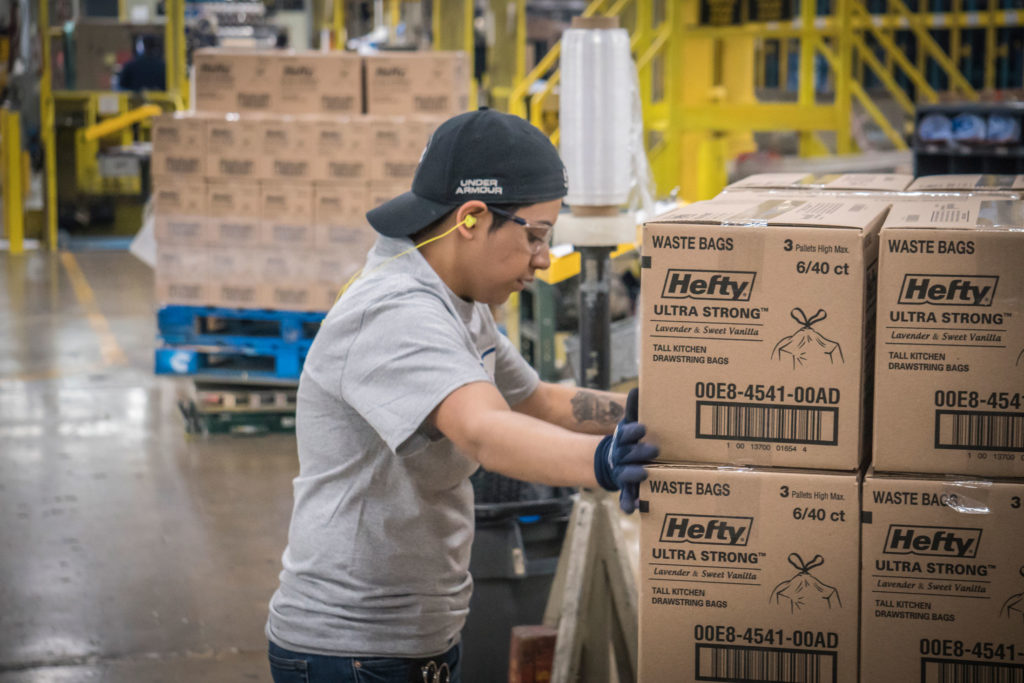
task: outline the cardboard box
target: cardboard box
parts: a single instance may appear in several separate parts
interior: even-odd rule
[[[411,186],[419,161],[419,157],[404,159],[375,157],[371,160],[370,169],[370,178],[371,182],[386,184],[403,184],[407,187]]]
[[[206,212],[206,185],[203,181],[165,177],[154,184],[152,195],[153,207],[156,214],[164,216],[204,216]]]
[[[877,359],[875,384],[874,467],[883,471],[966,474],[996,477],[1024,477],[1024,254],[1024,202],[974,199],[894,205],[882,231],[878,291]]]
[[[271,63],[271,78],[274,83],[276,97],[272,111],[283,113],[303,114],[322,113],[342,115],[357,115],[363,112],[362,91],[362,59],[358,54],[334,51],[329,52],[302,51],[296,52],[278,53]]]
[[[824,681],[854,683],[857,679],[859,598],[859,476],[854,473],[841,473],[655,466],[648,468],[649,478],[641,484],[639,626],[639,680],[643,683],[671,681]],[[810,678],[806,671],[817,671],[819,678]]]
[[[208,256],[202,248],[160,245],[158,246],[155,279],[155,296],[158,303],[173,305],[210,305],[211,301],[208,288]]]
[[[314,242],[317,247],[334,250],[361,249],[364,254],[375,239],[375,233],[366,220],[365,215],[369,186],[365,183],[316,183],[314,191]]]
[[[263,241],[265,245],[283,246],[296,249],[313,247],[314,243],[313,216],[313,204],[314,188],[313,184],[282,183],[265,183],[261,183],[261,210]]]
[[[209,48],[195,50],[193,57],[195,89],[195,107],[196,111],[217,112],[272,113],[280,100],[279,83],[272,76],[274,60],[280,56],[272,52]]]
[[[206,279],[208,275],[208,255],[202,247],[192,247],[168,245],[158,245],[156,269],[158,274],[182,278]]]
[[[223,117],[211,117],[206,123],[206,177],[212,179],[257,180],[262,169],[263,156],[260,152],[260,147],[262,127],[260,121],[250,118],[241,118],[236,115],[230,115]]]
[[[905,190],[914,180],[913,175],[899,174],[885,174],[863,173],[837,174],[775,173],[764,173],[749,176],[726,187],[726,191],[753,189],[763,189],[827,191],[839,190],[865,192],[873,191],[888,192],[897,192]]]
[[[231,308],[271,308],[269,292],[270,286],[260,282],[236,280],[237,281],[214,281],[209,283],[207,289],[212,305]]]
[[[205,118],[188,113],[163,114],[153,119],[152,130],[153,150],[151,160],[151,173],[158,181],[166,177],[174,177],[195,180],[203,180],[205,173],[205,140],[206,122]]]
[[[1024,545],[1020,541],[1024,482],[962,481],[934,478],[868,476],[864,483],[862,525],[861,676],[864,681],[1017,681],[1024,679]]]
[[[386,115],[427,114],[451,116],[467,111],[469,107],[469,87],[471,75],[467,56],[462,52],[425,51],[421,52],[381,54],[365,57],[366,79],[366,113]]]
[[[209,182],[208,187],[207,200],[209,245],[214,246],[253,247],[259,245],[263,237],[261,223],[260,185],[254,182]]]
[[[289,117],[268,117],[261,121],[260,146],[262,158],[261,178],[265,180],[277,180],[294,181],[314,179],[316,165],[314,161],[317,157],[315,146],[315,132],[312,118]]]
[[[157,213],[154,219],[154,229],[157,242],[161,245],[190,246],[202,246],[210,240],[210,226],[208,220],[202,216],[193,215],[189,216],[169,215]]]
[[[369,121],[362,119],[332,118],[316,120],[313,125],[314,142],[313,175],[314,179],[322,181],[351,182],[364,182],[369,180],[370,141],[371,125]]]
[[[210,287],[208,281],[197,279],[185,279],[164,275],[157,273],[155,278],[154,291],[156,302],[161,305],[174,305],[193,306],[218,305],[210,295]]]
[[[811,198],[806,201],[769,201],[758,203],[703,202],[675,210],[644,224],[642,261],[643,341],[640,371],[640,419],[648,426],[648,439],[661,445],[663,458],[701,462],[856,470],[865,452],[862,436],[867,417],[865,379],[870,379],[872,360],[873,301],[869,287],[874,280],[879,228],[889,205],[882,203]]]
[[[1019,198],[1024,191],[1024,175],[966,174],[949,174],[945,175],[924,176],[917,179],[907,188],[910,192],[947,193],[1008,193],[1013,198]]]

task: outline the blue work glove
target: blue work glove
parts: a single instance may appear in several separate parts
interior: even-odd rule
[[[636,511],[640,483],[648,477],[643,465],[652,463],[658,455],[658,448],[652,444],[640,443],[646,432],[645,426],[637,422],[638,416],[638,391],[634,388],[628,393],[624,418],[619,422],[614,433],[602,439],[595,452],[595,473],[598,483],[605,489],[611,491],[620,490],[620,506],[627,514]]]

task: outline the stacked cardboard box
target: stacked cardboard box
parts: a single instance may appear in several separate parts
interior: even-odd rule
[[[1024,203],[1012,200],[1016,179],[1011,176],[1000,182],[978,177],[920,178],[917,190],[944,193],[944,198],[894,204],[881,233],[875,394],[874,471],[865,478],[862,533],[862,672],[864,679],[1011,680],[1024,676],[1019,643],[1024,623],[1024,545],[1020,541],[1024,487],[1024,275]],[[1003,186],[1006,194],[978,191]]]
[[[1024,392],[1018,365],[1024,366],[1024,205],[1016,200],[1017,178],[925,178],[907,191],[891,191],[863,178],[846,178],[840,187],[782,179],[781,188],[736,188],[713,201],[678,209],[644,226],[644,346],[641,370],[641,418],[668,463],[652,467],[641,497],[640,679],[665,681],[683,671],[693,680],[1014,680],[1024,675],[1019,643],[1024,612],[1024,546],[1018,542],[1024,486]],[[874,427],[874,469],[864,480],[859,506],[856,468],[864,464]],[[778,320],[789,310],[794,328],[787,331]],[[794,471],[785,467],[813,467],[837,471]],[[788,561],[793,577],[780,580]]]
[[[788,681],[809,668],[825,672],[825,680],[857,681],[859,469],[866,449],[862,437],[867,416],[864,379],[871,369],[873,314],[871,296],[880,227],[888,209],[886,202],[807,195],[797,201],[749,194],[679,208],[644,225],[643,339],[640,381],[641,419],[661,451],[661,462],[705,463],[729,468],[663,464],[652,468],[645,490],[648,506],[642,513],[641,680],[665,680],[675,671],[695,672],[696,680],[759,680],[757,671],[781,671]]]
[[[365,59],[352,54],[201,50],[196,53],[196,112],[162,116],[154,124],[152,166],[160,258],[157,273],[159,303],[327,311],[341,286],[359,269],[376,236],[365,220],[366,211],[408,190],[423,149],[436,126],[467,107],[468,74],[462,53],[416,53]],[[364,105],[363,86],[365,69],[368,98]]]

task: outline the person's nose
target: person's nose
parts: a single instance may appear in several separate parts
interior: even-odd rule
[[[544,244],[539,251],[533,253],[530,263],[532,267],[538,270],[543,270],[549,268],[551,264],[551,260],[549,248],[548,244]]]

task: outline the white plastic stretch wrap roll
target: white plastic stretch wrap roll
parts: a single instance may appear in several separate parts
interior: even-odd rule
[[[631,162],[631,135],[635,68],[631,59],[628,33],[623,29],[567,29],[562,39],[560,103],[560,152],[568,174],[569,184],[566,202],[573,206],[598,206],[623,204],[629,196],[632,181]]]

